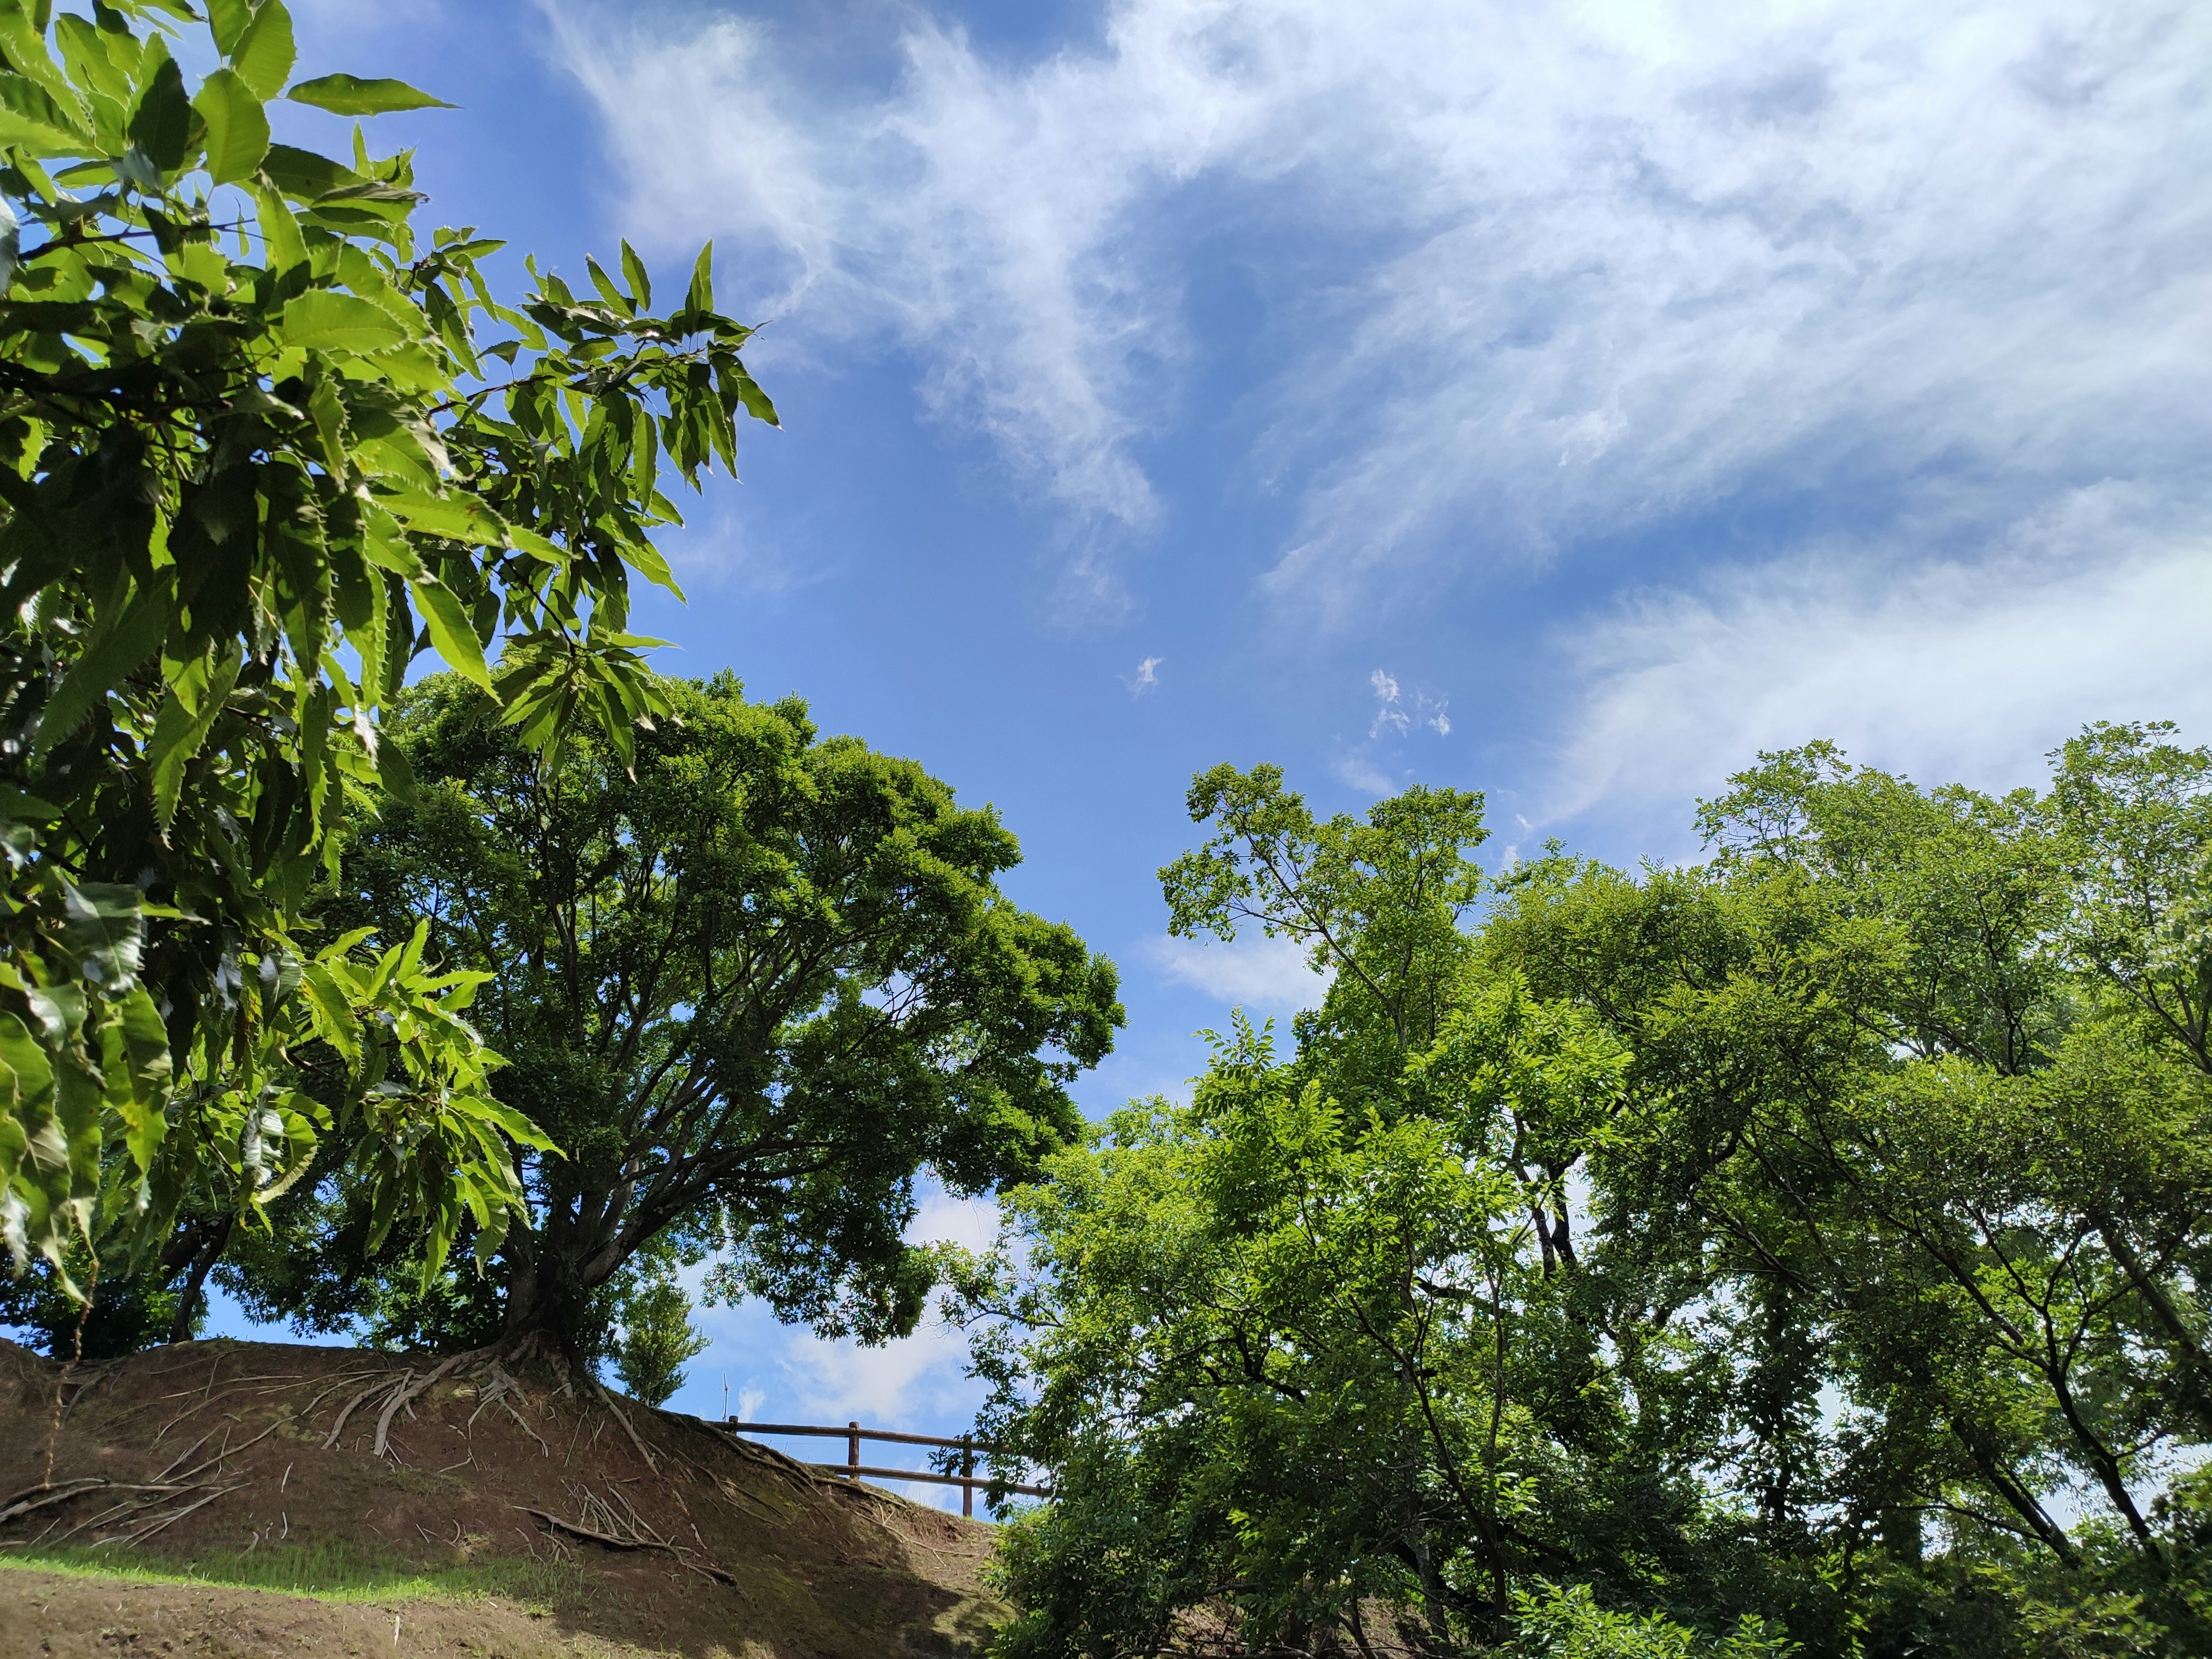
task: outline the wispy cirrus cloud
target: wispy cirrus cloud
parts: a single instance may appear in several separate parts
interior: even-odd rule
[[[1291,939],[1266,937],[1255,929],[1233,941],[1199,940],[1162,935],[1141,942],[1139,952],[1158,974],[1170,981],[1191,987],[1224,1004],[1251,1007],[1263,1013],[1283,1012],[1317,1006],[1328,988],[1329,977],[1314,971],[1306,951]]]
[[[1079,515],[1143,529],[1160,506],[1140,452],[1166,428],[1188,347],[1179,309],[1196,239],[1163,229],[1194,201],[1217,202],[1255,239],[1327,235],[1267,325],[1281,362],[1249,461],[1297,507],[1268,589],[1322,622],[1344,619],[1379,581],[1404,592],[1457,569],[1521,566],[1741,493],[1847,488],[1863,512],[1908,514],[1942,501],[1964,542],[2105,477],[2203,478],[2212,416],[2198,392],[2212,359],[2212,203],[2196,185],[2212,156],[2212,120],[2194,68],[2212,57],[2212,13],[2165,0],[1820,4],[1780,9],[1598,4],[1540,9],[1388,0],[1354,11],[1311,0],[1121,0],[1097,40],[1025,63],[985,53],[926,15],[903,27],[896,80],[855,93],[786,72],[765,26],[728,15],[640,24],[578,0],[553,0],[567,62],[601,104],[638,220],[673,234],[737,231],[781,260],[793,318],[828,331],[889,331],[919,355],[930,407],[992,436],[1012,465]]]
[[[2196,742],[2212,735],[2212,680],[2206,677],[2203,617],[2212,614],[2212,534],[2195,515],[2169,515],[2142,489],[2108,485],[2082,491],[2010,530],[1990,556],[1971,563],[1912,560],[1901,550],[1814,548],[1800,559],[1713,573],[1693,590],[1657,592],[1626,600],[1596,628],[1580,628],[1563,648],[1587,690],[1566,718],[1567,743],[1544,792],[1547,817],[1561,820],[1601,806],[1617,815],[1711,793],[1759,751],[1829,737],[1863,760],[1935,782],[1955,779],[2000,789],[2041,780],[2045,753],[2091,720],[2174,719]]]

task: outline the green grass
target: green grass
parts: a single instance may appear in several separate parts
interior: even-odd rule
[[[495,1598],[549,1607],[578,1596],[582,1574],[573,1564],[504,1559],[435,1567],[337,1542],[310,1544],[276,1543],[245,1552],[214,1553],[187,1559],[125,1554],[118,1550],[73,1546],[0,1551],[0,1569],[33,1570],[89,1578],[271,1590],[331,1601],[356,1602],[392,1599],[466,1601]]]

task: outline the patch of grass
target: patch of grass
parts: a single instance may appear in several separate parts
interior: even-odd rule
[[[438,1567],[337,1541],[307,1544],[277,1543],[242,1552],[173,1558],[123,1553],[118,1550],[76,1546],[0,1550],[0,1569],[36,1570],[89,1578],[270,1590],[341,1603],[392,1599],[470,1601],[494,1598],[545,1607],[575,1600],[582,1591],[584,1574],[574,1563],[495,1558]]]

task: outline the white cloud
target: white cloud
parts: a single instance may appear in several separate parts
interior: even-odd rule
[[[1126,682],[1133,696],[1139,696],[1156,688],[1159,682],[1157,670],[1164,660],[1163,657],[1154,655],[1144,658],[1137,665],[1133,676]]]
[[[1847,488],[1873,512],[1947,507],[1969,538],[2101,477],[2203,476],[2212,417],[2201,393],[2212,350],[2212,116],[2195,70],[2212,52],[2212,10],[2164,0],[1989,0],[1934,9],[1907,0],[1821,0],[1761,6],[1437,6],[1425,0],[1120,0],[1100,40],[1029,63],[983,53],[927,19],[908,27],[897,84],[870,95],[822,92],[787,76],[763,27],[731,17],[645,28],[571,0],[555,9],[568,62],[601,104],[630,189],[628,218],[670,239],[736,231],[781,260],[789,310],[803,329],[888,331],[921,354],[931,407],[981,432],[1079,517],[1141,528],[1158,514],[1139,447],[1169,426],[1188,348],[1179,317],[1194,243],[1174,216],[1327,242],[1266,323],[1281,372],[1255,403],[1276,415],[1255,463],[1296,499],[1298,523],[1269,580],[1273,592],[1322,618],[1348,619],[1375,577],[1410,564],[1521,565],[1585,537],[1647,527],[1742,491]],[[1082,580],[1111,587],[1095,550]]]
[[[1399,783],[1374,763],[1366,746],[1356,748],[1338,750],[1328,762],[1330,774],[1350,788],[1376,795],[1395,793]]]
[[[1267,937],[1254,927],[1232,942],[1205,941],[1162,935],[1143,941],[1139,952],[1167,980],[1192,987],[1224,1004],[1253,1006],[1263,1012],[1295,1010],[1318,1006],[1328,988],[1329,979],[1311,970],[1305,951],[1289,939]]]
[[[994,1241],[998,1216],[997,1206],[990,1198],[961,1198],[937,1190],[925,1193],[902,1236],[906,1243],[914,1246],[943,1242],[957,1244],[972,1250],[987,1249]]]
[[[1546,815],[1667,801],[1683,808],[1766,750],[1832,737],[1863,762],[1907,771],[1926,783],[1955,780],[1994,788],[2040,781],[2046,752],[2091,719],[2174,718],[2198,742],[2212,735],[2212,678],[2207,678],[2204,618],[2212,613],[2212,535],[2144,517],[2142,492],[2107,487],[2084,491],[2015,529],[1988,559],[1921,564],[1844,546],[1717,577],[1698,592],[1654,596],[1626,606],[1569,647],[1592,688],[1573,721]]]
[[[1369,733],[1370,740],[1380,738],[1387,729],[1402,736],[1408,731],[1411,723],[1407,713],[1399,706],[1401,692],[1397,680],[1379,668],[1370,674],[1370,682],[1376,701],[1376,708]]]

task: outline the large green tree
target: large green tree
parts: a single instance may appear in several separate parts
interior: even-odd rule
[[[737,412],[775,417],[737,356],[747,331],[714,311],[705,253],[675,308],[655,310],[645,268],[625,246],[619,283],[593,263],[586,296],[548,274],[514,307],[495,300],[482,264],[503,246],[465,230],[421,231],[409,155],[375,155],[356,126],[349,162],[270,141],[270,99],[355,117],[438,103],[403,83],[334,74],[293,83],[294,27],[280,0],[96,0],[83,15],[36,0],[0,0],[0,1234],[17,1266],[39,1251],[59,1271],[113,1240],[201,1273],[231,1231],[334,1147],[379,1216],[415,1215],[435,1255],[465,1212],[491,1233],[521,1206],[507,1147],[537,1137],[484,1084],[491,1057],[465,1022],[474,977],[442,975],[400,927],[380,947],[302,933],[349,811],[411,786],[379,719],[425,650],[497,698],[526,744],[547,750],[587,723],[620,753],[655,694],[626,625],[629,571],[669,583],[650,532],[677,518],[661,484],[732,460]],[[186,55],[216,65],[194,85],[171,41],[205,29]]]
[[[1551,852],[1500,877],[1477,912],[1447,848],[1474,841],[1473,815],[1430,791],[1379,804],[1365,823],[1316,823],[1273,772],[1207,775],[1191,801],[1224,834],[1163,874],[1176,924],[1220,927],[1243,912],[1316,939],[1334,978],[1286,1060],[1249,1031],[1222,1046],[1188,1105],[1133,1108],[1006,1200],[1003,1243],[962,1275],[996,1441],[1050,1470],[1055,1498],[1011,1534],[1004,1558],[1022,1650],[1053,1655],[1289,1649],[1680,1652],[1765,1620],[1815,1656],[2187,1654],[2212,1639],[2212,1520],[2203,1285],[2212,1236],[2212,1091],[2203,1043],[2212,963],[2212,757],[2156,727],[2095,726],[2059,753],[2049,790],[1995,797],[1853,767],[1828,744],[1764,757],[1701,812],[1708,861],[1628,872]]]
[[[875,1339],[911,1329],[935,1274],[934,1258],[902,1243],[921,1170],[965,1194],[1028,1176],[1080,1122],[1066,1085],[1105,1054],[1121,1018],[1113,965],[999,890],[1019,848],[992,810],[965,808],[921,767],[817,732],[802,703],[751,704],[727,676],[659,688],[666,710],[624,755],[595,737],[572,741],[557,765],[542,765],[479,690],[451,676],[424,683],[392,729],[421,782],[420,799],[366,826],[347,856],[346,878],[380,932],[427,915],[441,955],[489,975],[476,1015],[508,1065],[495,1079],[501,1099],[544,1128],[562,1151],[525,1159],[529,1218],[495,1241],[504,1271],[476,1306],[436,1316],[424,1334],[451,1344],[503,1335],[572,1357],[596,1352],[609,1313],[602,1291],[652,1240],[720,1254],[716,1288],[763,1296],[785,1316]],[[365,1212],[343,1206],[316,1213],[326,1242],[246,1277],[269,1306],[330,1320],[362,1312],[378,1274],[362,1270]]]

